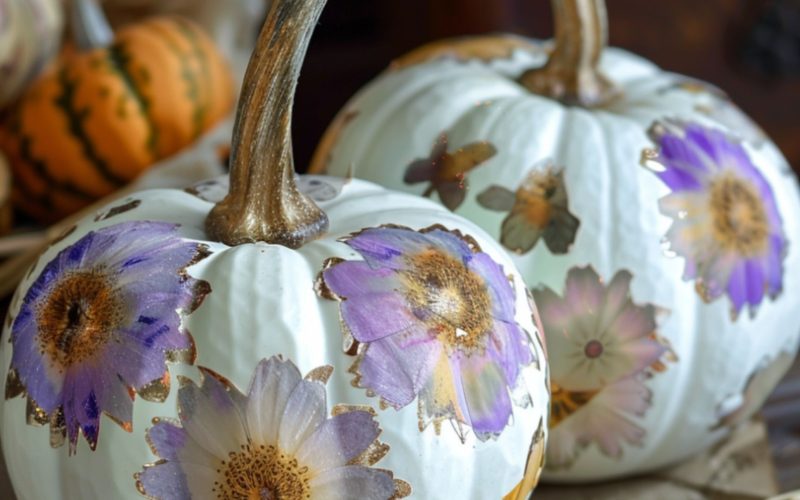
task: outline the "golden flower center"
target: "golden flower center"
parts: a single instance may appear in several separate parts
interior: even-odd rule
[[[281,452],[277,447],[270,445],[255,445],[250,442],[242,446],[240,451],[229,453],[228,459],[221,461],[221,467],[217,469],[218,477],[214,484],[213,491],[218,499],[235,500],[303,500],[311,498],[310,475],[308,467],[299,464],[296,459]]]
[[[587,404],[600,391],[569,391],[561,387],[554,382],[551,382],[551,414],[549,424],[549,428],[554,428],[564,420],[571,415]]]
[[[114,332],[120,325],[123,315],[123,302],[107,276],[100,270],[69,272],[56,283],[41,307],[37,310],[38,337],[41,353],[65,368],[93,357],[112,337]]]
[[[710,206],[713,223],[713,233],[716,239],[725,249],[734,251],[743,256],[752,256],[760,254],[766,249],[769,232],[769,225],[767,215],[762,201],[756,189],[746,181],[731,174],[726,174],[712,182],[710,188]]]
[[[401,273],[407,300],[429,326],[438,332],[439,340],[447,346],[468,351],[481,348],[486,334],[491,330],[493,323],[491,298],[487,286],[482,277],[471,271],[459,260],[447,253],[434,249],[430,249],[408,258],[409,269]]]

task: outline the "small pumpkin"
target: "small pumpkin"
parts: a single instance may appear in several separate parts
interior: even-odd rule
[[[30,87],[4,121],[0,130],[0,146],[9,157],[15,177],[15,203],[24,211],[45,223],[57,220],[126,184],[152,165],[188,146],[230,112],[233,98],[232,81],[227,65],[207,35],[193,23],[177,17],[150,18],[120,30],[108,45],[65,58],[54,70]],[[78,0],[74,4],[77,13],[98,20],[101,15],[92,0]],[[97,43],[106,45],[102,37]]]
[[[0,409],[0,432],[14,489],[24,498],[214,498],[400,498],[412,493],[420,498],[527,498],[538,480],[545,445],[548,404],[547,363],[524,285],[503,249],[472,224],[425,199],[392,192],[366,182],[318,176],[295,179],[290,142],[291,107],[302,58],[325,1],[320,0],[274,1],[244,83],[233,139],[230,182],[212,180],[185,191],[162,189],[137,193],[84,220],[43,254],[15,295],[0,346],[1,369],[9,376]]]
[[[605,2],[592,0],[553,1],[556,23],[555,45],[498,36],[440,42],[403,58],[356,95],[331,125],[316,154],[312,171],[354,175],[396,189],[431,197],[494,235],[509,252],[538,300],[551,357],[553,400],[547,477],[563,481],[608,478],[650,470],[681,460],[722,438],[731,427],[719,423],[749,417],[758,407],[747,394],[748,379],[784,353],[794,356],[800,335],[800,199],[797,182],[777,148],[721,91],[702,82],[666,72],[628,52],[606,47]],[[769,391],[788,366],[784,363],[758,390]]]
[[[19,95],[24,89],[45,67],[55,56],[60,45],[63,22],[62,4],[59,0],[0,0],[0,107],[4,107]]]

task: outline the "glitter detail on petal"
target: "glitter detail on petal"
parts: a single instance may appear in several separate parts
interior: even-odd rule
[[[444,421],[450,421],[459,439],[466,440],[466,430],[472,429],[479,440],[497,437],[509,423],[513,403],[530,401],[518,389],[521,369],[537,362],[531,339],[514,320],[516,305],[511,281],[500,266],[481,250],[474,239],[438,226],[416,231],[396,225],[362,230],[343,241],[363,257],[364,261],[329,261],[319,276],[316,288],[322,297],[339,301],[344,337],[352,336],[358,347],[355,351],[357,358],[350,371],[355,374],[354,385],[380,397],[381,405],[400,409],[418,399],[420,431],[431,425],[438,434]]]
[[[76,453],[78,435],[82,433],[93,450],[99,438],[102,413],[126,430],[131,430],[133,400],[137,391],[154,400],[165,400],[169,380],[165,363],[174,351],[193,350],[193,340],[181,327],[181,316],[192,311],[204,286],[186,273],[186,268],[208,255],[202,245],[179,238],[176,225],[154,222],[126,222],[91,232],[63,250],[44,267],[23,298],[11,332],[13,351],[11,369],[22,386],[33,406],[29,405],[28,417],[51,424],[51,445],[58,446],[63,442],[59,437],[66,430],[71,454]]]

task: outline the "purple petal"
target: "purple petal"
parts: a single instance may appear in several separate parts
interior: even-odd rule
[[[739,171],[751,173],[754,172],[754,168],[745,150],[738,142],[731,139],[722,131],[698,125],[692,124],[686,127],[686,140],[693,143],[712,159],[718,168],[732,167]]]
[[[703,189],[703,184],[697,175],[708,174],[707,160],[700,156],[701,152],[695,146],[684,139],[675,135],[667,134],[660,139],[661,153],[665,170],[657,173],[658,177],[674,191],[692,190]]]
[[[464,404],[463,409],[470,425],[479,439],[484,441],[493,436],[499,435],[508,423],[512,413],[510,396],[503,371],[497,364],[482,357],[476,356],[466,356],[459,358],[453,365],[458,371],[457,384],[461,390]]]
[[[743,262],[735,265],[728,279],[728,284],[727,288],[728,294],[733,304],[733,308],[737,313],[741,310],[746,301],[748,292],[747,287],[747,281],[745,263]]]
[[[361,466],[346,466],[323,472],[312,479],[310,483],[314,500],[388,500],[394,496],[394,481],[388,472]]]
[[[394,335],[369,344],[362,358],[358,364],[358,372],[360,376],[360,385],[370,389],[380,396],[388,403],[396,408],[404,407],[411,402],[429,379],[442,348],[441,344],[429,335],[422,325],[406,332]]]
[[[184,429],[168,421],[160,421],[152,427],[146,433],[148,442],[160,458],[168,460],[178,460],[178,454],[185,446],[189,439]]]
[[[163,462],[151,467],[147,467],[139,476],[139,482],[149,498],[155,498],[161,500],[185,500],[191,496],[188,486],[186,477],[180,464],[173,462]],[[208,471],[213,474],[213,469]]]
[[[764,272],[761,264],[758,260],[752,259],[745,262],[745,270],[747,285],[747,301],[751,306],[755,306],[761,303],[766,289],[766,282]]]
[[[407,257],[423,252],[432,246],[431,240],[427,235],[408,229],[388,227],[368,228],[344,242],[358,252],[373,269],[383,267],[396,270],[405,269],[407,265]]]
[[[377,438],[380,433],[378,423],[370,412],[362,411],[350,411],[326,420],[319,427],[302,445],[297,451],[296,457],[300,463],[306,464],[315,471],[324,471],[334,468],[343,466],[363,453]]]
[[[506,383],[509,388],[514,388],[517,384],[520,368],[528,365],[535,359],[527,336],[516,323],[508,323],[500,321],[495,321],[494,326],[486,352],[486,358],[490,359],[502,367]]]

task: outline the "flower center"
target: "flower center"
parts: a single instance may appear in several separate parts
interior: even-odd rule
[[[769,233],[769,225],[763,203],[754,187],[744,180],[729,173],[713,181],[710,187],[710,205],[713,222],[713,232],[716,239],[725,249],[733,250],[743,256],[751,257],[760,254],[765,250]]]
[[[221,461],[221,467],[217,469],[218,477],[214,484],[213,491],[218,499],[245,500],[302,500],[311,498],[310,475],[308,467],[302,466],[294,457],[285,455],[273,445],[255,445],[249,442],[242,446],[240,451],[230,453],[228,459]]]
[[[440,341],[447,346],[467,351],[481,348],[486,333],[492,329],[491,306],[491,298],[486,284],[482,278],[467,268],[461,261],[446,253],[435,249],[430,249],[408,258],[409,268],[401,274],[405,287],[406,298],[418,316],[438,332]]]
[[[112,338],[115,331],[120,325],[123,315],[123,303],[107,276],[100,270],[69,272],[54,286],[52,291],[37,312],[38,337],[41,353],[45,354],[63,368],[82,362],[92,357]]]
[[[591,359],[595,359],[599,357],[603,354],[604,349],[603,345],[600,341],[596,340],[591,340],[586,344],[584,348],[584,352],[587,357]]]

